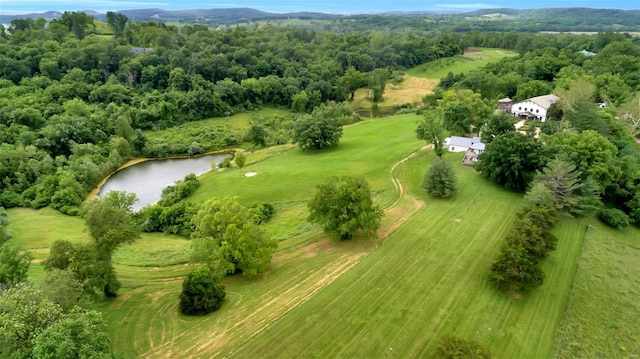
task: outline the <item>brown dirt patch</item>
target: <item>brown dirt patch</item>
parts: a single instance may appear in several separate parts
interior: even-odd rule
[[[482,50],[475,48],[469,48],[465,50],[464,53],[473,53],[482,52]]]

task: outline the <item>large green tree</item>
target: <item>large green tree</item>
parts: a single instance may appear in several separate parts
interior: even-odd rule
[[[379,227],[381,219],[384,213],[381,208],[373,203],[368,182],[361,176],[345,176],[341,177],[331,176],[316,186],[316,192],[308,204],[310,213],[308,218],[309,222],[321,224],[325,232],[342,240],[351,238],[360,230],[366,238],[374,236]]]
[[[481,134],[481,138],[483,143],[488,144],[492,142],[495,137],[506,133],[515,131],[514,121],[514,117],[506,112],[500,112],[490,116],[488,121],[482,129]]]
[[[253,214],[240,202],[238,197],[228,197],[221,200],[211,199],[204,203],[193,219],[195,228],[192,234],[193,261],[210,265],[222,274],[241,272],[247,275],[256,275],[265,271],[267,266],[270,262],[273,253],[277,248],[277,241],[269,237],[264,229],[255,223]]]
[[[518,191],[524,191],[532,180],[536,172],[541,169],[546,164],[547,158],[546,153],[541,143],[532,137],[515,132],[510,132],[494,138],[492,142],[486,146],[485,150],[479,157],[479,162],[476,166],[476,170],[482,173],[482,175],[492,181],[502,185],[506,188]]]
[[[389,72],[387,69],[379,68],[370,72],[368,76],[368,85],[372,92],[372,102],[382,102],[385,90],[386,84],[388,80],[389,76]]]
[[[63,316],[63,311],[61,307],[48,299],[44,293],[33,286],[22,284],[0,292],[0,357],[7,358],[16,358],[29,357],[36,337],[49,326],[60,320]]]
[[[349,67],[345,72],[343,76],[339,79],[339,83],[342,87],[345,92],[349,94],[349,99],[353,100],[356,90],[366,84],[365,75],[353,67]]]
[[[78,310],[70,313],[57,322],[49,326],[38,335],[33,342],[33,358],[52,359],[56,358],[75,359],[91,358],[94,359],[106,359],[119,358],[111,353],[111,343],[109,337],[104,331],[104,322],[100,313],[93,311]]]
[[[463,135],[478,131],[492,112],[491,107],[481,98],[480,94],[474,92],[468,89],[463,89],[457,90],[451,89],[443,93],[441,99],[437,100],[437,105],[443,112],[445,128],[455,135]]]
[[[444,150],[444,144],[446,133],[443,114],[439,108],[425,113],[424,119],[418,124],[416,131],[418,139],[423,139],[433,146],[434,152],[438,157],[442,157]]]
[[[336,118],[330,117],[324,117],[309,115],[302,115],[295,123],[292,138],[292,143],[297,143],[302,150],[307,150],[311,149],[316,150],[337,146],[342,135],[342,127]]]
[[[598,186],[589,178],[583,179],[580,171],[576,170],[576,166],[566,160],[560,158],[556,158],[548,163],[544,169],[537,174],[533,182],[532,191],[538,183],[544,185],[550,192],[552,200],[552,207],[559,212],[566,215],[579,216],[585,216],[596,210],[600,201],[598,194]]]
[[[551,153],[561,153],[566,155],[568,160],[575,165],[577,170],[581,172],[584,178],[589,177],[593,178],[599,185],[601,191],[618,178],[621,174],[621,170],[616,164],[614,160],[619,150],[606,138],[594,130],[587,130],[580,133],[565,131],[559,132],[551,136],[547,140],[547,147]]]
[[[98,267],[102,269],[102,278],[106,279],[102,290],[107,297],[116,297],[120,284],[115,275],[115,270],[112,264],[112,256],[115,250],[124,244],[131,243],[140,238],[140,230],[133,216],[133,205],[137,200],[136,195],[122,191],[111,191],[102,198],[94,200],[86,204],[84,211],[86,224],[94,245]]]
[[[433,165],[429,169],[426,174],[422,185],[431,196],[440,197],[446,198],[452,196],[457,190],[457,179],[453,168],[450,162],[442,158],[437,158]]]
[[[6,229],[8,222],[8,216],[5,209],[0,206],[0,286],[11,286],[25,281],[27,277],[27,273],[29,268],[30,262],[33,257],[30,252],[22,251],[19,246],[6,242],[12,237]]]

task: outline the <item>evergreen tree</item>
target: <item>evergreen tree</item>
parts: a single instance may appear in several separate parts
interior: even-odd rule
[[[433,196],[446,198],[452,196],[457,190],[457,180],[455,172],[450,162],[441,158],[437,158],[435,162],[427,172],[424,179],[423,186],[429,194]]]

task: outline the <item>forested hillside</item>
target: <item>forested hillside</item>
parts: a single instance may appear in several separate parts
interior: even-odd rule
[[[3,162],[0,173],[4,186],[0,199],[0,207],[29,206],[36,208],[49,205],[72,214],[89,190],[102,178],[133,156],[163,157],[173,154],[196,154],[209,150],[239,144],[242,140],[231,135],[224,126],[212,127],[207,135],[214,146],[203,147],[200,143],[149,143],[142,131],[163,128],[215,116],[223,116],[264,106],[291,106],[297,96],[297,107],[309,110],[326,101],[344,101],[352,90],[367,84],[364,75],[378,68],[400,70],[439,58],[461,54],[458,36],[450,33],[346,33],[314,32],[295,28],[282,30],[270,27],[258,30],[239,27],[231,30],[213,31],[201,25],[178,28],[155,22],[133,23],[122,15],[112,15],[113,36],[98,34],[92,18],[82,13],[66,13],[61,19],[48,23],[43,19],[14,20],[7,33],[2,32],[0,63],[1,86],[0,119]]]

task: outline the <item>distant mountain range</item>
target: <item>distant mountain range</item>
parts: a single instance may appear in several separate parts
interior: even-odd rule
[[[499,8],[495,9],[485,9],[469,12],[424,12],[418,11],[378,13],[369,16],[408,16],[447,15],[471,18],[509,18],[523,22],[542,23],[552,23],[560,21],[566,24],[587,24],[596,22],[600,25],[633,27],[640,28],[640,10],[595,9],[591,8],[546,8],[522,10],[507,8]],[[135,21],[154,21],[158,22],[177,21],[192,23],[198,22],[210,24],[228,24],[262,20],[289,19],[308,19],[331,20],[351,16],[346,15],[312,12],[272,13],[249,8],[203,9],[197,9],[174,11],[153,8],[117,11]],[[15,15],[0,15],[0,23],[9,24],[13,19],[43,17],[48,20],[61,17],[62,13],[57,11],[49,11],[42,13]],[[106,21],[106,14],[90,10],[83,11],[101,21]]]

